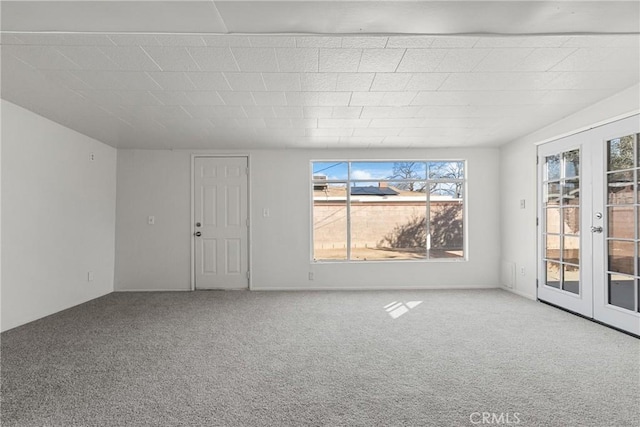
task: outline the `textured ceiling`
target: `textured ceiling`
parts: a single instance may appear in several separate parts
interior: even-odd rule
[[[45,29],[65,30],[74,17],[78,26],[87,25],[83,18],[104,9],[83,9],[71,14],[67,4],[47,20],[49,2],[28,2],[30,7],[3,9],[1,97],[115,147],[142,148],[409,147],[496,146],[524,135],[640,82],[640,40],[637,17],[613,26],[606,12],[600,19],[578,19],[573,27],[597,30],[608,26],[629,34],[480,35],[296,34],[259,34],[249,29],[291,30],[308,24],[312,30],[325,26],[342,29],[354,24],[353,11],[341,4],[318,13],[317,24],[309,24],[316,2],[170,2],[159,8],[163,16],[171,11],[175,18],[165,23],[127,15],[119,20],[106,13],[105,23],[140,28],[136,33],[113,31],[98,33],[41,32]],[[224,27],[222,32],[243,30],[249,34],[171,33],[162,30],[170,26],[189,25],[186,16],[209,7],[218,18],[193,20],[192,29],[208,25]],[[542,22],[550,17],[548,2],[534,10],[531,2],[517,2],[525,7],[503,26],[503,32],[512,32],[514,22],[531,21],[530,30],[542,29]],[[393,20],[383,14],[375,15],[369,7],[407,14],[410,9],[387,7],[406,2],[360,2],[363,11],[362,26],[370,30]],[[582,3],[606,3],[623,18],[625,9],[616,2],[568,2],[579,6],[561,9],[548,27],[564,22],[570,10],[579,15],[598,10]],[[462,21],[448,27],[464,32],[495,21],[491,19]],[[491,6],[505,2],[452,2],[460,7]],[[326,16],[344,10],[344,19],[328,20]],[[6,32],[7,9],[15,19],[9,21],[14,31]],[[403,22],[411,29],[416,21],[408,18]],[[130,6],[151,10],[137,2],[129,2]],[[420,2],[440,6],[440,2]]]

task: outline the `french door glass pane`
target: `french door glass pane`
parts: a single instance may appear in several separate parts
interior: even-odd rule
[[[546,180],[556,180],[560,178],[561,173],[561,169],[560,167],[561,163],[561,159],[560,154],[546,157]]]
[[[608,204],[634,204],[634,184],[633,171],[627,171],[608,174],[607,179],[608,186],[607,187],[608,199]]]
[[[561,279],[560,278],[561,272],[559,263],[552,262],[546,261],[546,285],[560,289],[560,283]]]
[[[560,209],[555,207],[546,209],[546,232],[549,233],[559,234],[561,229],[560,224],[561,226]]]
[[[563,213],[562,217],[563,219],[563,230],[565,234],[578,235],[580,234],[580,207],[569,207],[562,209]]]
[[[634,279],[628,276],[612,274],[608,274],[609,305],[610,304],[630,310],[634,310]]]
[[[608,270],[612,272],[634,275],[634,243],[625,241],[610,240],[608,243],[608,253],[609,257]]]
[[[580,278],[580,269],[578,266],[568,265],[565,264],[563,274],[563,288],[564,290],[575,294],[579,294]]]
[[[612,171],[616,170],[629,169],[634,167],[634,135],[630,135],[608,141],[608,170]]]
[[[549,206],[556,206],[560,204],[560,182],[551,182],[546,185],[545,192],[545,204]]]
[[[563,182],[562,187],[562,191],[563,205],[579,205],[579,199],[580,195],[579,190],[580,192],[579,180],[575,179],[571,179]]]
[[[580,163],[579,150],[573,150],[568,152],[563,153],[565,174],[565,178],[570,178],[579,176],[579,167]]]
[[[635,239],[634,220],[634,206],[610,206],[608,209],[608,236],[611,237],[621,239]]]
[[[546,246],[545,257],[549,259],[556,260],[560,260],[560,235],[547,235],[545,240],[546,242]]]
[[[562,261],[567,262],[573,264],[579,264],[580,241],[580,237],[570,236],[563,236],[563,252]]]

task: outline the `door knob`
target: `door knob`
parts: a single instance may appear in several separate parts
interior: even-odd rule
[[[200,237],[202,233],[199,231],[198,231],[193,234],[197,237]]]
[[[195,226],[197,227],[201,227],[201,223],[200,222],[196,222]]]
[[[591,227],[591,232],[594,233],[602,233],[603,231],[603,227],[599,226],[598,227],[594,226]]]

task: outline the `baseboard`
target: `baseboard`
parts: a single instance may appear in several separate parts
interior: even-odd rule
[[[534,301],[537,299],[535,295],[531,295],[514,289],[505,287],[501,287],[499,288],[509,292]]]
[[[193,290],[189,289],[151,289],[145,288],[147,289],[117,289],[113,292],[119,293],[120,292],[189,292]]]
[[[480,286],[476,287],[464,286],[435,286],[431,287],[419,286],[410,286],[390,287],[386,286],[380,287],[325,287],[321,286],[309,287],[264,287],[254,286],[250,289],[253,291],[384,291],[407,290],[472,290],[495,289],[501,289],[497,286]]]

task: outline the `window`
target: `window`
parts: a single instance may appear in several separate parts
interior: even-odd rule
[[[463,161],[429,161],[400,160],[392,161],[312,161],[312,173],[313,259],[317,261],[337,261],[453,259],[464,259],[464,212],[465,166]]]

